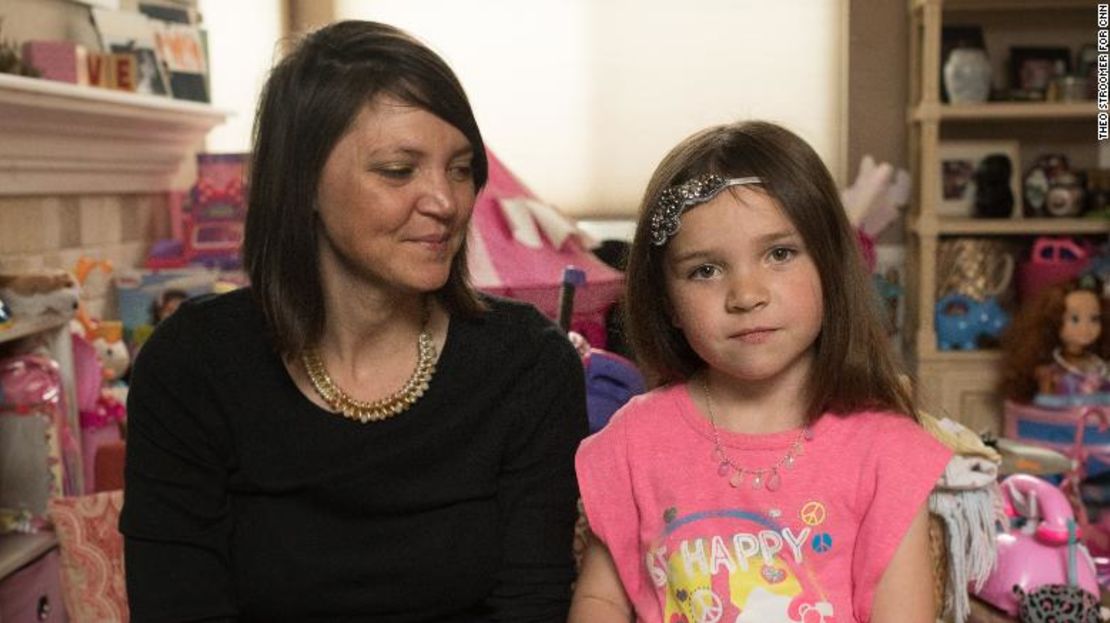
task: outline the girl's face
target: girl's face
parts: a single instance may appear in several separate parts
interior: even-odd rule
[[[462,244],[476,195],[471,171],[472,145],[457,128],[431,113],[388,97],[379,97],[360,111],[349,131],[339,140],[325,163],[320,180],[318,198],[321,268],[326,277],[340,275],[381,289],[426,292],[442,288],[448,277],[452,260]]]
[[[1072,354],[1080,354],[1094,343],[1099,337],[1101,333],[1101,306],[1099,298],[1093,291],[1078,290],[1068,293],[1065,299],[1065,308],[1063,320],[1059,332],[1059,337],[1065,351]]]
[[[683,214],[680,229],[665,249],[664,270],[673,323],[683,332],[692,349],[712,368],[741,381],[806,383],[814,355],[814,343],[822,328],[823,296],[819,274],[799,232],[772,198],[757,188],[735,187]]]

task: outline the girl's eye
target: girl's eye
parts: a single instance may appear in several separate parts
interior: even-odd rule
[[[794,249],[787,247],[775,247],[770,251],[769,256],[772,261],[781,263],[790,260],[796,255],[797,251]]]
[[[1077,315],[1071,315],[1069,318],[1069,322],[1073,324],[1078,324],[1080,320],[1079,316]]]
[[[717,274],[719,270],[716,266],[704,264],[695,268],[690,272],[689,277],[692,279],[707,279],[711,278]]]

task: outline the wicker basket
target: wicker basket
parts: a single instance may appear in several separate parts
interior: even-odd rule
[[[947,532],[943,519],[938,515],[930,513],[929,518],[929,546],[933,567],[933,576],[934,582],[933,589],[934,603],[938,614],[943,613],[947,588],[948,567]]]

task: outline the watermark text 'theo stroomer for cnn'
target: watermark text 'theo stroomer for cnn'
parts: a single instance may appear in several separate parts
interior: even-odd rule
[[[1097,104],[1098,110],[1097,123],[1098,141],[1110,139],[1110,82],[1110,28],[1110,4],[1099,2],[1097,12]]]

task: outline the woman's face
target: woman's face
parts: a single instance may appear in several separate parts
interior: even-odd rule
[[[1099,298],[1094,292],[1083,290],[1077,290],[1066,295],[1065,302],[1065,308],[1063,320],[1059,334],[1061,342],[1065,351],[1072,354],[1079,354],[1095,343],[1101,333],[1101,306]]]
[[[384,291],[431,292],[446,284],[453,259],[463,242],[476,194],[471,170],[472,146],[458,129],[429,112],[388,96],[378,97],[360,111],[348,132],[339,140],[323,166],[318,194],[318,216],[320,264],[324,279],[341,276],[346,284],[354,280]]]

